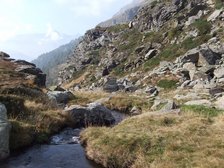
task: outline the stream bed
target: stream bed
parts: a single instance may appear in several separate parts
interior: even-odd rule
[[[36,145],[23,152],[16,156],[12,156],[5,162],[0,164],[0,168],[100,168],[100,166],[89,160],[86,157],[84,149],[79,142],[79,135],[82,129],[77,129],[67,128],[58,134],[53,136],[49,144],[45,145]],[[116,121],[115,124],[121,122],[126,116],[118,112],[112,112],[113,115]]]

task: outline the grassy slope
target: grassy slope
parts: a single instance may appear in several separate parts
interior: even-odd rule
[[[30,145],[33,143],[42,143],[47,141],[50,135],[60,130],[65,125],[66,117],[61,115],[55,104],[50,102],[46,95],[44,94],[42,90],[35,85],[33,79],[26,79],[25,74],[16,72],[15,70],[17,66],[15,63],[7,61],[0,60],[0,102],[6,105],[9,120],[12,126],[10,137],[10,150],[16,150]]]
[[[224,132],[223,128],[224,124],[224,116],[220,113],[213,117],[208,115],[210,113],[194,113],[195,107],[184,108],[181,115],[170,114],[164,115],[153,115],[149,113],[127,119],[118,125],[112,128],[96,128],[94,127],[86,129],[81,135],[82,142],[86,147],[87,154],[89,158],[107,167],[115,168],[124,167],[143,168],[154,167],[161,168],[165,167],[169,168],[178,167],[219,167],[224,164]]]

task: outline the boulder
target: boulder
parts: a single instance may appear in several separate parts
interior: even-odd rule
[[[107,80],[104,85],[103,88],[104,91],[109,92],[115,92],[119,90],[119,86],[118,85],[117,80],[118,79],[114,78],[109,77],[108,79],[107,77]]]
[[[7,115],[7,111],[5,105],[4,105],[0,103],[0,160],[6,159],[9,155],[9,139],[10,129],[11,127],[9,121],[8,123]]]
[[[75,97],[71,92],[67,91],[49,91],[47,94],[50,99],[54,101],[55,99],[57,103],[60,103],[67,104],[68,101]]]
[[[197,66],[213,65],[217,64],[217,62],[221,59],[221,55],[212,51],[208,46],[204,45],[203,45],[199,47],[201,48],[195,48],[191,50],[190,50],[182,57],[178,58],[178,61],[176,61],[184,64],[189,62],[193,63]]]
[[[190,80],[193,80],[196,70],[196,67],[194,63],[190,62],[189,63],[185,63],[183,66],[184,69],[188,71],[189,71]]]
[[[115,120],[112,114],[112,111],[103,106],[99,103],[90,103],[92,104],[88,104],[87,107],[85,107],[74,105],[66,109],[62,112],[70,117],[72,122],[75,127],[83,127],[96,125],[99,126],[107,125],[108,126],[115,123]]]

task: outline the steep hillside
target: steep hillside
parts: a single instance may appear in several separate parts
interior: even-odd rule
[[[119,24],[124,24],[130,22],[134,17],[137,13],[140,8],[146,3],[150,2],[151,0],[150,1],[140,0],[134,0],[132,3],[124,7],[110,19],[100,23],[98,26],[104,27],[108,27],[113,26]]]
[[[64,69],[60,72],[59,83],[70,90],[78,90],[82,92],[86,90],[113,92],[109,98],[103,102],[108,108],[121,111],[131,115],[140,115],[126,120],[113,128],[89,128],[82,133],[81,139],[86,148],[87,156],[91,159],[107,167],[217,167],[223,164],[223,138],[223,133],[221,129],[223,120],[224,80],[223,68],[224,64],[224,2],[220,0],[178,0],[155,1],[142,7],[132,21],[128,24],[124,24],[107,27],[97,27],[87,32],[69,59],[68,63],[63,65]]]
[[[58,65],[65,63],[68,57],[72,54],[74,49],[78,44],[81,39],[81,38],[74,40],[69,43],[62,46],[52,51],[41,55],[36,59],[32,61],[38,67],[46,74],[47,74],[47,85],[51,85],[56,83],[56,80],[54,79],[57,79],[59,69]]]

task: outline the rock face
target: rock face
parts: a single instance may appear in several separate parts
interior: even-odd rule
[[[3,52],[0,52],[0,63],[3,68],[4,69],[8,68],[14,71],[15,74],[18,74],[10,77],[15,78],[18,76],[21,77],[27,81],[25,82],[31,83],[39,87],[45,87],[46,77],[46,76],[40,69],[35,66],[35,64],[22,60],[17,60],[11,59],[9,55]]]
[[[10,124],[7,119],[7,112],[6,107],[2,104],[0,102],[0,161],[8,157],[9,155],[9,138],[10,128]]]
[[[75,105],[70,107],[63,112],[63,113],[67,115],[71,118],[72,122],[75,127],[83,127],[95,125],[101,126],[104,125],[110,125],[114,123],[115,121],[115,120],[110,110],[98,103],[92,103],[85,107]]]
[[[18,61],[14,61],[18,64],[18,66],[15,71],[22,73],[28,74],[27,75],[27,79],[33,79],[38,86],[43,87],[45,86],[46,78],[46,74],[45,74],[38,68],[36,68],[35,64],[30,63],[22,60],[16,60]]]

